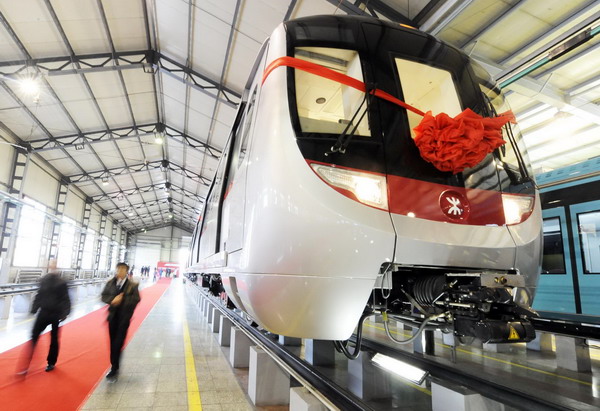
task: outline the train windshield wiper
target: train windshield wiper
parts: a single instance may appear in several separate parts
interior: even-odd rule
[[[363,120],[367,112],[369,111],[372,95],[367,87],[365,95],[359,106],[357,108],[352,117],[338,138],[336,142],[330,149],[330,151],[324,154],[327,155],[337,152],[344,155],[351,140],[354,136],[360,124]],[[361,114],[361,110],[366,103],[366,107]],[[360,118],[355,123],[355,119],[360,115]]]

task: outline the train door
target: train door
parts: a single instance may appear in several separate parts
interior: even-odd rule
[[[225,193],[225,188],[227,185],[228,169],[230,165],[231,149],[235,143],[235,133],[240,124],[241,118],[245,108],[244,102],[241,102],[227,143],[223,151],[211,186],[208,193],[206,200],[201,223],[200,240],[198,251],[198,261],[201,261],[221,251],[220,244],[222,200]]]
[[[580,293],[581,313],[591,315],[600,315],[600,201],[598,200],[570,206],[570,214],[573,237],[574,255],[577,273],[576,277],[579,287]]]
[[[568,224],[564,206],[543,211],[543,234],[544,240],[542,270],[534,300],[533,308],[537,310],[572,313],[576,312],[575,295],[573,280]]]
[[[249,145],[255,110],[258,86],[255,84],[253,89],[250,93],[245,111],[239,125],[235,131],[235,142],[231,151],[231,164],[228,171],[227,187],[223,199],[223,214],[221,230],[221,249],[230,253],[241,249],[243,237],[244,227],[247,167],[248,161],[245,161],[248,153]]]

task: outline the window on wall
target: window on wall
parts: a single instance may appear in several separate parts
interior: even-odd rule
[[[544,219],[543,224],[544,254],[543,252],[542,271],[543,274],[566,274],[564,252],[562,231],[560,223],[560,219],[557,217],[555,218]]]
[[[76,225],[75,221],[67,217],[62,217],[61,231],[59,241],[57,264],[57,268],[72,268],[73,253],[76,237]]]
[[[584,274],[600,274],[600,211],[595,211],[593,212],[578,214],[578,221],[580,241],[583,257]]]
[[[82,269],[92,269],[95,258],[95,252],[94,248],[95,238],[95,233],[92,229],[88,229],[87,234],[85,240],[82,259],[81,266]]]
[[[29,198],[25,198],[23,206],[21,210],[17,232],[17,237],[13,261],[13,266],[30,267],[38,267],[39,265],[45,222],[46,220],[45,212],[47,207]]]

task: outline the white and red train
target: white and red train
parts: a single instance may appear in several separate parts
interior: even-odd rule
[[[221,283],[232,302],[267,330],[286,336],[345,341],[367,312],[384,312],[398,320],[422,326],[425,321],[461,336],[473,336],[489,342],[528,341],[535,336],[528,319],[540,269],[542,236],[540,202],[520,134],[508,124],[503,129],[505,144],[485,156],[477,165],[456,172],[442,171],[421,157],[412,137],[422,117],[381,96],[391,96],[421,110],[455,116],[468,108],[487,118],[507,110],[503,96],[486,72],[460,51],[416,29],[375,19],[343,16],[316,16],[283,22],[263,45],[255,64],[193,238],[187,272],[208,276]]]

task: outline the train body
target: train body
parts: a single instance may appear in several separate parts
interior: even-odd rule
[[[583,314],[587,316],[599,316],[596,320],[588,318],[588,322],[600,322],[600,195],[600,158],[595,158],[584,162],[546,173],[540,174],[541,200],[543,211],[544,253],[541,276],[534,308],[543,311],[565,314]]]
[[[264,44],[255,65],[193,237],[187,272],[210,275],[219,280],[232,302],[265,328],[280,335],[342,341],[350,336],[365,312],[386,312],[400,320],[414,318],[418,324],[428,319],[460,335],[469,335],[496,342],[530,340],[533,331],[527,320],[541,264],[541,209],[525,150],[518,132],[505,129],[506,144],[485,157],[479,164],[456,173],[441,171],[421,157],[411,135],[420,117],[375,95],[374,89],[383,91],[423,110],[455,116],[467,108],[486,117],[508,110],[503,97],[485,71],[458,50],[412,28],[368,18],[333,16],[315,16],[282,23]],[[364,86],[367,93],[348,85],[348,79]],[[332,72],[340,73],[345,80],[332,79]]]

